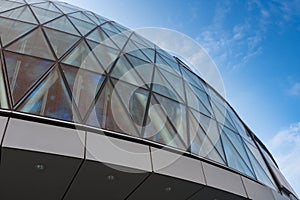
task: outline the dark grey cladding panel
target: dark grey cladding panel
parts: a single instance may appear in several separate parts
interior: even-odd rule
[[[0,177],[0,199],[7,200],[11,199],[12,200],[25,199],[35,200],[39,199],[48,200],[56,200],[62,198],[76,172],[78,169],[82,160],[80,159],[42,153],[8,148],[2,148],[1,154]]]
[[[141,183],[142,183],[149,174],[145,172],[138,170],[134,170],[129,168],[106,164],[98,162],[92,161],[85,161],[66,195],[64,200],[81,200],[85,199],[90,200],[97,200],[101,199],[118,200],[124,199]]]

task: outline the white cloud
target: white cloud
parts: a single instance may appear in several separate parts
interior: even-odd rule
[[[296,83],[294,83],[288,92],[290,95],[296,96],[300,95],[300,82]]]
[[[280,131],[267,143],[271,152],[272,152],[282,172],[290,183],[297,194],[300,194],[300,180],[299,182],[300,172],[299,168],[300,164],[300,122],[293,124],[289,127]]]

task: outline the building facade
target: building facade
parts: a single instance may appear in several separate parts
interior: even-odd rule
[[[298,199],[296,194],[281,173],[274,159],[264,145],[244,123],[225,99],[200,77],[193,72],[188,65],[151,42],[125,27],[96,14],[62,2],[35,0],[0,0],[0,43],[1,47],[0,90],[0,136],[1,142],[0,199],[162,199],[217,199],[221,200],[244,199],[266,200]]]

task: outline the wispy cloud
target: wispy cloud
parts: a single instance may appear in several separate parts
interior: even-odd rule
[[[300,169],[299,171],[300,161],[300,122],[292,124],[287,128],[280,131],[272,138],[267,143],[276,160],[278,163],[281,170],[292,186],[296,193],[300,194],[300,183],[299,179],[300,175]]]
[[[294,83],[291,88],[290,88],[288,92],[289,94],[290,95],[295,96],[299,96],[300,94],[300,82],[296,82],[298,83]]]

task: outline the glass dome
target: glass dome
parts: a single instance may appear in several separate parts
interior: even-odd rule
[[[13,110],[14,112],[46,117],[50,120],[54,119],[88,126],[135,137],[184,151],[190,154],[213,161],[260,182],[276,190],[277,186],[269,167],[261,152],[267,150],[242,122],[228,103],[212,88],[203,80],[191,71],[189,67],[180,60],[134,32],[112,21],[93,13],[65,3],[50,1],[30,0],[6,1],[2,0],[0,6],[1,61],[0,76],[0,104],[2,109]]]

